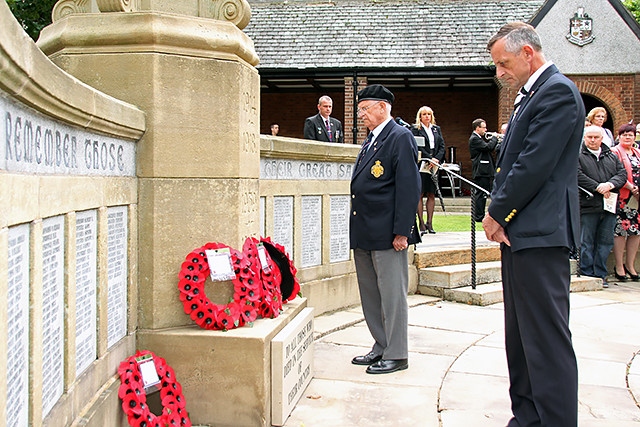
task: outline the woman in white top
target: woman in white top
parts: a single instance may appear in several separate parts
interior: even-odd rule
[[[607,145],[609,147],[613,147],[616,143],[611,131],[603,126],[607,119],[607,115],[606,110],[602,107],[596,107],[589,111],[586,119],[594,125],[602,128],[604,132],[604,135],[602,143]]]

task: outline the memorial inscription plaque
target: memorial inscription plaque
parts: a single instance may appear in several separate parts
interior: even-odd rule
[[[96,346],[97,338],[96,326],[97,310],[96,304],[97,286],[96,266],[97,262],[97,211],[92,210],[76,213],[76,298],[75,311],[76,323],[75,327],[76,343],[76,378],[97,358],[97,350]]]
[[[340,195],[338,196],[331,196],[330,201],[330,262],[348,261],[350,257],[349,226],[350,200],[348,195]]]
[[[273,241],[284,246],[290,257],[293,257],[293,218],[294,214],[293,209],[293,204],[294,198],[291,196],[278,196],[274,198],[273,208],[274,228],[272,236]]]
[[[304,234],[301,246],[301,267],[308,267],[322,264],[322,252],[321,248],[322,232],[322,196],[317,196],[302,196],[301,201],[301,216],[302,228]]]
[[[272,365],[271,369],[272,379],[272,425],[277,426],[283,425],[313,377],[313,345],[314,341],[313,308],[306,307],[272,339],[271,346]]]
[[[127,325],[127,245],[128,230],[127,225],[128,218],[126,206],[108,208],[107,220],[108,224],[108,302],[107,314],[108,318],[108,330],[107,337],[108,347],[112,346],[126,335]]]
[[[7,312],[7,343],[6,402],[12,402],[6,408],[6,425],[10,427],[20,427],[28,425],[29,389],[29,372],[28,368],[29,358],[29,271],[29,225],[25,224],[8,228],[8,275],[6,308]]]
[[[42,345],[43,354],[42,367],[43,377],[42,392],[43,418],[48,414],[63,393],[64,385],[64,235],[64,216],[57,216],[43,219],[42,252],[42,300],[43,308],[42,317],[43,339]]]

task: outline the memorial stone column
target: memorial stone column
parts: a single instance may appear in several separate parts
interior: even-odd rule
[[[241,250],[245,237],[259,235],[259,77],[255,67],[258,62],[253,43],[242,31],[250,19],[250,8],[246,0],[60,0],[53,10],[54,23],[43,30],[37,44],[57,65],[83,82],[119,99],[136,105],[147,114],[147,129],[137,148],[139,235],[139,328],[152,330],[192,324],[178,299],[177,275],[187,253],[209,242],[221,242]]]

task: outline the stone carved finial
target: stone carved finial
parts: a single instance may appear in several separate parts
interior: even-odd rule
[[[53,8],[52,17],[53,22],[72,14],[108,12],[131,12],[146,11],[175,13],[175,6],[168,2],[146,3],[143,7],[140,0],[59,0]],[[173,0],[196,4],[197,8],[193,9],[189,7],[185,9],[197,10],[197,16],[207,18],[231,22],[240,29],[244,29],[248,24],[251,17],[251,9],[247,0]]]
[[[245,0],[200,0],[199,16],[203,17],[215,19],[232,22],[234,24],[240,29],[244,29],[249,23],[251,16],[251,11],[249,3]]]
[[[96,0],[98,8],[102,12],[130,12],[139,10],[138,1],[134,0]]]
[[[52,12],[52,22],[56,22],[56,21],[65,17],[72,14],[87,13],[93,12],[92,11],[90,0],[59,0],[54,6]]]

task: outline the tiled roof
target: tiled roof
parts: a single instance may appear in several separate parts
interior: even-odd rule
[[[307,68],[400,67],[473,67],[489,65],[490,57],[486,51],[486,41],[506,22],[517,20],[529,21],[543,4],[545,0],[455,0],[345,1],[314,3],[299,1],[286,1],[273,2],[252,0],[252,19],[244,31],[254,40],[256,51],[260,58],[259,68]]]

